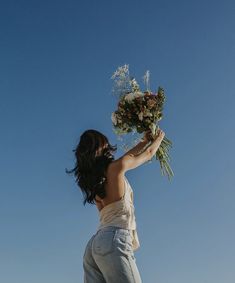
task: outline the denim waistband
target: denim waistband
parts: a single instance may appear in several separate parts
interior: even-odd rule
[[[130,229],[120,227],[116,226],[104,226],[106,227],[102,227],[98,229],[96,233],[97,233],[102,230],[102,231],[106,230],[110,231],[114,231],[118,229],[129,230],[130,232]]]

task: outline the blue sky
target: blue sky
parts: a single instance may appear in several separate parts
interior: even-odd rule
[[[234,224],[235,212],[235,183],[234,170],[235,154],[234,99],[235,87],[234,77],[235,73],[235,5],[234,1],[123,1],[29,1],[0,1],[0,126],[1,130],[0,165],[1,176],[0,181],[0,281],[6,283],[83,283],[82,257],[86,243],[96,230],[99,220],[96,207],[82,204],[82,195],[71,176],[65,175],[65,168],[71,169],[74,164],[73,150],[81,133],[88,128],[94,128],[104,133],[113,144],[120,144],[113,131],[110,117],[116,106],[116,101],[111,92],[112,83],[110,77],[118,66],[129,64],[131,71],[139,81],[146,70],[150,69],[152,90],[162,85],[166,93],[165,116],[160,125],[173,143],[171,164],[175,174],[172,182],[161,176],[158,163],[149,163],[130,171],[126,175],[133,188],[138,231],[141,247],[135,254],[138,266],[144,283],[208,283],[235,282],[235,228]],[[123,152],[119,150],[115,157],[121,156]]]

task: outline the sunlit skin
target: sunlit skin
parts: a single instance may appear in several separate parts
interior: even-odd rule
[[[121,199],[124,193],[125,183],[125,173],[122,169],[120,165],[121,164],[120,160],[125,156],[129,155],[135,156],[137,155],[145,149],[144,151],[149,151],[150,153],[149,158],[152,158],[159,146],[165,134],[163,131],[159,129],[158,133],[154,141],[146,148],[147,143],[148,145],[150,141],[150,131],[146,132],[140,142],[121,157],[111,162],[108,167],[106,173],[107,178],[105,184],[106,197],[102,199],[96,195],[95,203],[99,211],[101,211],[103,207],[113,202],[117,201]]]

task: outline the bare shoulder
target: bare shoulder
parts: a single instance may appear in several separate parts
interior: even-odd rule
[[[124,175],[123,164],[123,156],[119,158],[112,161],[109,165],[107,169],[107,174],[110,173],[114,173],[116,175]]]
[[[122,184],[123,182],[125,177],[125,173],[122,169],[122,167],[119,159],[115,159],[117,160],[112,161],[109,165],[106,172],[107,179],[107,183],[119,183],[121,181]]]

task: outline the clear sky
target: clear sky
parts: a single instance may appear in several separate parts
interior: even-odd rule
[[[28,1],[2,0],[0,6],[0,162],[0,267],[0,283],[83,283],[82,259],[85,245],[97,228],[99,220],[96,207],[82,204],[82,195],[71,176],[65,174],[65,168],[71,169],[74,165],[73,149],[76,145],[82,132],[90,127],[106,134],[112,144],[120,144],[113,131],[110,117],[116,106],[116,100],[111,93],[112,81],[110,77],[118,66],[129,64],[130,70],[139,82],[146,69],[150,70],[152,90],[162,85],[166,92],[165,116],[160,125],[174,145],[171,151],[172,160],[171,164],[175,174],[172,182],[161,176],[158,162],[153,162],[128,171],[126,175],[133,189],[138,233],[141,246],[135,254],[138,266],[144,283],[235,283],[235,191],[235,149],[235,116],[234,112],[235,98],[235,1],[172,1],[131,1],[127,0],[111,1],[70,1]],[[116,158],[124,154],[119,148]]]

